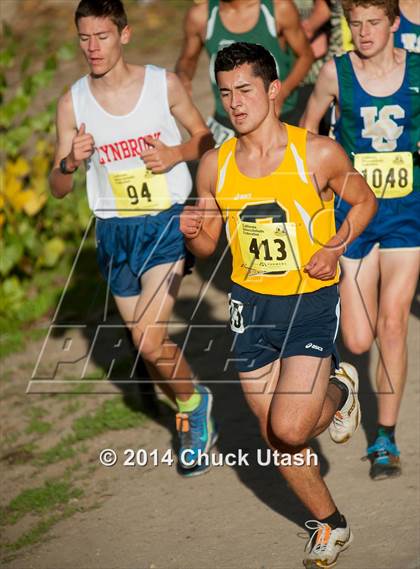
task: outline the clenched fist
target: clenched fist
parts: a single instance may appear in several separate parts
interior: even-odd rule
[[[155,174],[162,173],[169,170],[179,161],[176,149],[177,148],[165,145],[162,141],[155,139],[151,136],[147,136],[145,140],[151,148],[142,152],[141,157],[147,169],[151,170]]]
[[[201,231],[204,218],[205,208],[205,199],[200,198],[195,206],[185,206],[182,213],[180,217],[180,229],[181,231],[187,239],[193,239],[197,237]]]
[[[83,161],[89,159],[95,151],[95,143],[92,135],[86,132],[86,127],[85,123],[82,123],[75,136],[72,142],[72,149],[66,160],[66,167],[71,170],[78,168]]]
[[[311,258],[304,268],[304,272],[308,273],[313,278],[321,280],[329,280],[335,277],[337,271],[338,259],[340,255],[339,251],[332,248],[330,249],[324,247],[315,253]]]

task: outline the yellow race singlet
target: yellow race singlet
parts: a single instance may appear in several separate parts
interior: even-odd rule
[[[215,197],[224,219],[233,259],[232,281],[257,293],[275,295],[287,295],[309,293],[339,282],[339,270],[333,279],[325,281],[312,278],[303,270],[313,254],[324,246],[335,233],[334,198],[324,202],[312,182],[306,166],[306,130],[285,124],[287,130],[288,142],[283,160],[276,170],[269,175],[261,178],[251,178],[241,173],[235,159],[236,138],[229,139],[218,150],[218,177]]]

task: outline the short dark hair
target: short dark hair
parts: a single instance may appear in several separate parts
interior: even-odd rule
[[[218,52],[215,62],[215,74],[217,80],[217,73],[221,71],[230,71],[237,67],[247,63],[251,65],[254,76],[262,78],[266,91],[272,82],[278,79],[276,64],[274,58],[270,52],[261,45],[244,42],[237,42],[226,47]]]
[[[128,25],[127,17],[124,6],[121,0],[81,0],[75,12],[75,23],[77,28],[80,18],[91,16],[101,18],[109,18],[117,26],[119,33]]]

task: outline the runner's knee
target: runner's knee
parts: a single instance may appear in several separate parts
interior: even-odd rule
[[[342,329],[342,335],[345,346],[354,354],[360,355],[366,352],[371,348],[373,341],[374,337],[370,329],[366,331],[360,330],[353,330],[350,332],[346,333],[346,331]]]
[[[133,341],[144,360],[153,363],[160,359],[162,356],[162,352],[164,344],[164,339],[161,333],[157,333],[152,331],[145,331],[139,328],[133,328],[132,333]]]
[[[296,421],[289,421],[281,419],[275,419],[271,416],[270,423],[270,430],[279,443],[287,448],[292,447],[300,447],[306,444],[310,434],[307,429]]]
[[[377,327],[378,335],[381,341],[390,341],[394,344],[402,341],[405,342],[407,331],[408,316],[402,310],[397,313],[379,316]]]

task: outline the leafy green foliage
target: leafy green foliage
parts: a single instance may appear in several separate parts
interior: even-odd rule
[[[30,292],[32,305],[37,303],[37,293],[33,285],[36,275],[42,272],[49,271],[60,263],[73,257],[90,216],[84,189],[81,186],[81,176],[76,180],[75,189],[71,196],[63,200],[56,200],[49,194],[48,177],[53,161],[53,140],[56,100],[46,97],[46,91],[60,70],[61,63],[74,57],[73,44],[65,44],[52,53],[48,52],[49,36],[47,31],[41,30],[32,45],[30,53],[23,53],[11,27],[4,24],[0,54],[0,156],[1,162],[0,177],[0,320],[6,324],[6,330],[16,329],[16,322],[25,322],[24,313],[30,317],[32,312],[25,309]],[[50,301],[55,300],[50,294]]]

